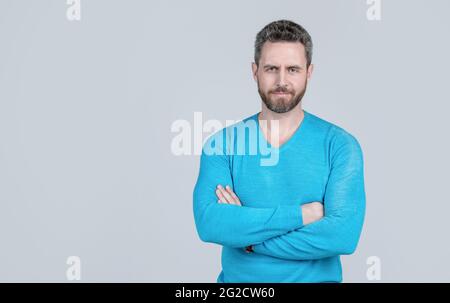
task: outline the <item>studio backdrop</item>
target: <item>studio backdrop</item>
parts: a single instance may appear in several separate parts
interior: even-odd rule
[[[354,254],[342,256],[343,282],[450,282],[450,244],[448,240],[450,201],[447,194],[450,168],[449,111],[450,1],[424,0],[214,1],[6,0],[0,0],[0,282],[215,282],[221,267],[221,246],[199,240],[193,216],[192,195],[199,170],[201,145],[211,133],[211,125],[224,127],[228,120],[238,121],[259,111],[262,103],[251,71],[256,33],[267,23],[281,19],[292,20],[307,29],[314,43],[313,59],[314,71],[301,105],[307,111],[344,128],[357,138],[364,152],[366,203],[366,215],[360,241]],[[181,151],[174,142],[183,130],[187,134]]]

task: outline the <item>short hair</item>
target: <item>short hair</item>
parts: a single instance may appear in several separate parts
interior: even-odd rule
[[[254,59],[257,66],[259,65],[259,61],[261,56],[262,47],[266,41],[275,42],[279,42],[283,41],[290,42],[300,42],[305,47],[307,63],[307,67],[311,64],[312,58],[313,43],[310,35],[303,27],[296,23],[289,20],[278,20],[268,24],[257,34],[255,42],[255,48]]]

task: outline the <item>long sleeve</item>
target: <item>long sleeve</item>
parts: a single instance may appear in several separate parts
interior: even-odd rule
[[[254,245],[253,249],[255,253],[263,254],[283,259],[298,260],[308,260],[325,258],[338,255],[353,253],[359,240],[365,215],[365,197],[363,163],[363,155],[360,145],[354,137],[347,133],[330,143],[330,172],[324,195],[324,217],[320,220],[282,235],[274,237],[259,244]]]
[[[233,189],[233,182],[230,167],[229,155],[223,154],[213,154],[205,153],[205,148],[203,148],[200,163],[200,170],[193,194],[193,208],[194,218],[198,234],[201,240],[205,242],[209,242],[231,247],[242,248],[252,244],[259,243],[269,239],[299,228],[303,226],[303,220],[301,210],[300,203],[293,205],[281,205],[275,208],[258,208],[245,206],[245,201],[241,201],[242,206],[218,203],[215,192],[217,184],[226,185],[230,185]]]

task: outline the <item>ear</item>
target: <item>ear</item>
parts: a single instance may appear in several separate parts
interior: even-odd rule
[[[312,64],[310,64],[307,70],[307,76],[308,80],[311,78],[314,67],[314,65]]]
[[[257,75],[256,77],[258,67],[257,67],[256,63],[252,62],[252,72],[253,78],[256,82],[257,80]]]

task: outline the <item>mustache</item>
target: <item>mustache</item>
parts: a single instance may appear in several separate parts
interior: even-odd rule
[[[278,89],[274,90],[271,91],[274,93],[290,93],[292,92],[287,89],[281,88]]]

